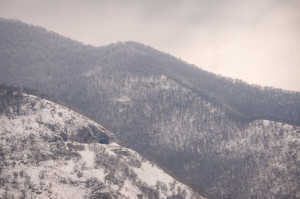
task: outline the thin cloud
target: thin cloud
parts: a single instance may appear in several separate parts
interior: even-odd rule
[[[226,1],[220,0],[213,1],[207,0],[167,0],[163,1],[133,0],[113,0],[109,1],[89,0],[85,1],[75,0],[67,0],[63,1],[53,0],[0,0],[0,17],[20,19],[25,22],[42,26],[74,39],[97,46],[119,41],[133,40],[150,45],[212,72],[244,80],[252,83],[300,91],[300,81],[297,76],[300,72],[300,23],[300,1],[294,0],[256,0],[248,1],[230,0]]]

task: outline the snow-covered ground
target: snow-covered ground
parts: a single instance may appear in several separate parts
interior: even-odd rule
[[[5,114],[0,115],[0,198],[73,198],[127,198],[131,199],[138,198],[203,198],[188,187],[173,178],[153,163],[147,160],[134,151],[123,147],[118,144],[114,135],[106,130],[101,126],[85,117],[65,107],[31,95],[24,94],[17,114],[11,106]],[[100,143],[104,138],[108,144]]]

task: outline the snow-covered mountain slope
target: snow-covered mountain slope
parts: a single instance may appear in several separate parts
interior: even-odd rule
[[[113,126],[117,137],[131,144],[134,150],[150,155],[178,176],[191,183],[196,187],[200,187],[216,198],[230,199],[235,198],[300,198],[300,181],[298,173],[300,172],[300,127],[273,121],[263,120],[257,120],[247,123],[234,120],[227,115],[223,108],[200,96],[192,90],[181,86],[176,82],[164,76],[141,77],[137,76],[127,76],[123,79],[119,78],[120,83],[116,83],[116,79],[101,81],[105,78],[102,73],[94,71],[93,75],[100,80],[96,83],[102,94],[106,92],[107,99],[95,100],[94,107],[106,108],[97,110],[103,112],[110,110],[103,114],[100,120]]]
[[[249,85],[244,82],[230,79],[209,73],[147,46],[133,42],[118,43],[102,47],[86,46],[43,29],[27,25],[20,22],[0,19],[0,83],[18,86],[25,86],[53,96],[70,106],[75,107],[92,119],[106,125],[113,131],[120,141],[130,148],[152,159],[164,168],[168,169],[179,178],[190,184],[200,192],[204,190],[216,198],[222,199],[283,198],[300,198],[300,127],[300,93]]]
[[[132,150],[123,147],[118,144],[114,135],[96,123],[81,115],[67,108],[44,99],[6,89],[0,89],[1,104],[0,127],[0,198],[127,198],[131,199],[138,198],[204,198],[185,185],[177,181],[153,163],[147,160]]]

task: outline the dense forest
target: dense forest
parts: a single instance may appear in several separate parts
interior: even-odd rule
[[[102,47],[87,46],[43,29],[18,22],[2,19],[0,25],[0,61],[0,83],[28,87],[54,96],[63,102],[79,109],[93,119],[107,126],[127,146],[150,157],[199,190],[204,190],[217,198],[297,198],[299,194],[299,178],[296,174],[300,172],[298,156],[300,149],[299,141],[300,109],[300,93],[296,92],[250,85],[242,81],[217,76],[145,45],[134,42],[117,43]]]

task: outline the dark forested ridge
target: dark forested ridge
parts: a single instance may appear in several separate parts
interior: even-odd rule
[[[279,121],[296,125],[300,125],[300,93],[286,90],[264,87],[250,85],[240,80],[235,80],[215,75],[188,64],[169,55],[158,51],[150,47],[134,42],[129,42],[112,44],[104,47],[97,47],[87,46],[73,40],[62,37],[57,34],[38,27],[26,25],[18,21],[0,19],[1,41],[1,81],[8,83],[15,84],[15,79],[10,77],[22,78],[18,81],[26,84],[25,85],[38,87],[41,81],[45,81],[52,77],[61,81],[68,81],[60,79],[66,78],[64,74],[68,74],[77,77],[83,72],[100,66],[108,72],[116,72],[122,74],[127,72],[146,75],[164,75],[192,89],[210,99],[224,106],[229,115],[248,121],[256,119],[265,119]],[[45,80],[35,79],[38,77]]]
[[[110,127],[120,140],[130,147],[149,156],[198,189],[202,188],[217,198],[295,198],[299,196],[299,162],[297,158],[300,150],[299,139],[300,111],[300,93],[249,85],[244,82],[218,76],[200,69],[150,47],[134,42],[117,43],[102,47],[87,46],[63,37],[44,29],[24,24],[20,22],[2,19],[0,23],[0,83],[29,87],[54,96],[65,103],[76,107],[93,119]]]

